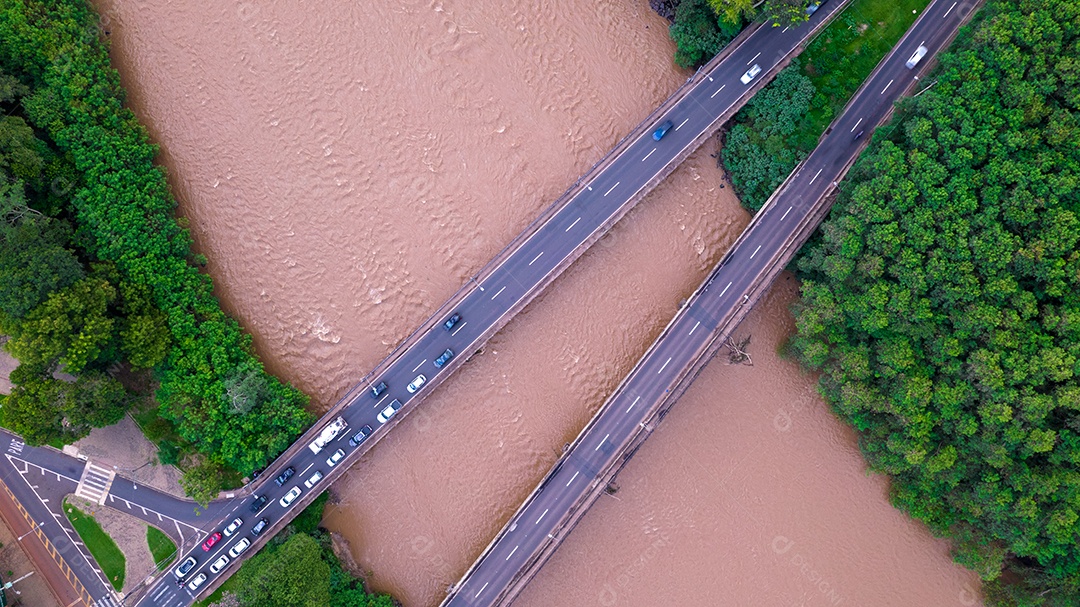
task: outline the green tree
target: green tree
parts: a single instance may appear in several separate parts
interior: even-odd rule
[[[330,567],[322,557],[319,543],[307,534],[299,533],[293,535],[274,551],[266,551],[250,558],[250,566],[246,566],[237,574],[240,578],[238,595],[243,606],[266,605],[287,605],[299,607],[324,607],[330,604],[330,589],[329,585]]]
[[[0,190],[0,315],[17,321],[43,302],[49,294],[69,286],[83,275],[81,265],[72,252],[65,247],[69,232],[63,224],[39,214],[25,206],[21,184],[16,184],[17,193],[9,192],[7,199]]]
[[[48,296],[46,300],[27,315],[6,347],[20,361],[31,366],[51,368],[59,362],[69,373],[78,373],[101,357],[109,348],[114,336],[114,321],[108,309],[115,299],[116,291],[108,282],[100,278],[88,277]]]

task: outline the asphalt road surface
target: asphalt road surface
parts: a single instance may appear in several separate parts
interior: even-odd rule
[[[458,356],[469,356],[480,347],[486,329],[511,312],[518,301],[534,296],[538,285],[598,230],[699,136],[725,111],[743,101],[749,85],[741,83],[739,77],[755,64],[762,68],[758,80],[802,42],[811,28],[805,24],[796,29],[761,27],[667,112],[656,118],[656,126],[670,120],[673,126],[659,142],[653,139],[652,128],[630,143],[627,149],[507,258],[462,300],[455,311],[461,320],[448,331],[437,323],[380,375],[371,379],[372,386],[385,382],[389,389],[375,398],[363,390],[340,411],[349,426],[317,454],[307,449],[290,449],[286,462],[276,462],[254,491],[268,500],[256,512],[252,510],[254,497],[239,498],[227,506],[224,518],[206,520],[205,534],[222,529],[232,518],[242,518],[241,529],[204,552],[198,545],[181,558],[194,557],[198,563],[179,582],[169,574],[161,577],[138,603],[139,607],[177,607],[187,605],[218,577],[232,574],[238,562],[255,551],[250,547],[216,573],[208,567],[245,538],[254,541],[252,526],[265,517],[273,532],[298,513],[298,502],[283,505],[279,500],[289,491],[322,492],[332,479],[325,479],[309,488],[304,485],[317,471],[325,475],[332,470],[327,458],[340,448],[346,456],[337,466],[349,466],[384,432],[376,415],[396,399],[403,405],[397,416],[405,414],[431,387],[432,380],[451,370],[434,366],[433,361],[449,348]],[[365,425],[372,427],[376,435],[355,448],[346,441]],[[827,3],[811,18],[815,24],[829,17],[841,3]],[[279,487],[272,476],[288,466],[296,473]],[[422,375],[427,383],[413,394],[405,387]],[[187,583],[204,575],[206,579],[194,589]],[[323,418],[314,431],[327,425],[331,420]],[[311,431],[300,440],[311,442]]]
[[[500,540],[491,546],[443,604],[447,607],[472,607],[505,604],[504,592],[544,546],[572,507],[592,488],[599,472],[617,455],[617,449],[636,433],[652,403],[661,400],[707,341],[720,320],[747,300],[746,294],[758,276],[768,272],[772,258],[792,236],[795,227],[833,187],[836,179],[895,101],[964,22],[976,0],[935,0],[898,44],[791,181],[785,191],[768,206],[737,249],[730,252],[660,340],[623,383],[617,397],[607,403],[594,424],[526,506],[509,521]],[[736,95],[741,87],[737,66],[761,60],[753,57],[759,47],[747,44],[714,74],[715,98],[722,99],[723,91]],[[929,50],[913,70],[904,65],[920,45]],[[687,119],[684,108],[674,108],[668,118],[681,121]],[[763,29],[766,38],[785,36],[777,30]],[[613,183],[626,178],[622,170],[609,178]],[[648,141],[636,152],[650,154]],[[704,103],[704,90],[691,101]],[[762,51],[772,57],[776,52]]]
[[[0,428],[0,443],[5,448],[4,457],[0,462],[0,478],[35,521],[32,529],[40,529],[61,555],[96,607],[120,604],[89,553],[81,543],[61,509],[65,495],[75,493],[88,462],[71,457],[53,449],[28,446],[17,436]],[[206,518],[213,520],[223,516],[221,511],[229,502],[215,502],[205,510],[190,500],[181,499],[116,475],[105,499],[108,505],[141,519],[162,529],[181,549],[201,543],[206,535],[202,529]],[[23,539],[24,543],[40,542],[32,535]]]

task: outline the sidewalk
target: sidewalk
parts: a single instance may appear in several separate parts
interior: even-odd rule
[[[125,416],[120,422],[111,426],[95,429],[87,436],[74,443],[80,455],[87,456],[97,466],[112,469],[118,474],[126,478],[154,488],[182,499],[186,497],[179,483],[181,472],[173,466],[165,466],[157,463],[157,447],[146,439],[137,425],[129,416]]]

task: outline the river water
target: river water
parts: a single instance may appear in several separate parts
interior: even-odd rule
[[[221,3],[208,0],[99,0],[131,106],[163,149],[160,157],[225,306],[254,336],[255,346],[269,369],[312,395],[315,410],[327,408],[688,76],[672,66],[665,24],[643,0],[554,2],[446,1]],[[793,325],[787,308],[796,294],[788,277],[740,332],[753,334],[753,368],[713,363],[619,478],[621,491],[597,505],[518,602],[522,605],[974,605],[977,579],[949,561],[946,547],[888,504],[884,482],[866,474],[852,435],[814,394],[814,379],[774,353]],[[750,219],[719,180],[712,143],[705,145],[365,458],[334,488],[340,500],[328,510],[325,525],[344,535],[375,588],[391,592],[409,607],[436,605],[631,367]]]

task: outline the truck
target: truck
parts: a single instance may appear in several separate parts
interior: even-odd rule
[[[343,430],[347,425],[343,417],[339,416],[324,428],[309,446],[313,453],[317,454]]]

